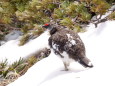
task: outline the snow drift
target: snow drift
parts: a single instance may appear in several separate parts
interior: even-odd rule
[[[49,36],[47,31],[45,32],[41,35],[35,39],[22,46],[17,45],[19,44],[19,38],[15,40],[11,40],[7,42],[1,46],[0,47],[0,62],[3,61],[5,61],[7,58],[8,63],[11,64],[16,61],[17,61],[21,58],[27,58],[27,57],[32,55],[36,53],[40,50],[46,47],[48,47],[48,40]]]
[[[115,81],[115,72],[114,68],[115,62],[115,53],[114,55],[115,49],[115,39],[114,41],[115,33],[115,28],[114,30],[115,25],[115,21],[107,21],[107,22],[99,24],[97,29],[96,27],[95,29],[94,25],[91,24],[89,27],[87,32],[79,34],[84,42],[86,47],[86,51],[87,57],[91,59],[91,60],[94,65],[94,67],[90,69],[86,69],[77,63],[73,62],[70,66],[70,70],[68,71],[62,71],[64,68],[62,61],[52,52],[48,57],[38,62],[28,70],[26,74],[20,77],[19,79],[12,83],[7,86],[95,86],[115,86],[114,79]],[[28,50],[29,45],[33,51],[32,46],[33,46],[37,43],[35,42],[41,41],[43,36],[39,39],[33,43],[28,44],[28,47],[25,48]],[[26,44],[25,46],[27,46]],[[39,48],[39,45],[38,46]]]

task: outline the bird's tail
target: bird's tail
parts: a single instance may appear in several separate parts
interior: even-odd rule
[[[89,59],[85,57],[86,58],[79,59],[79,61],[78,61],[82,66],[92,68],[93,66],[93,65]]]

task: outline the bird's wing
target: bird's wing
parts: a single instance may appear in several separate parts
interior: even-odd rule
[[[54,49],[60,52],[64,51],[64,45],[66,44],[67,40],[66,34],[65,36],[64,34],[62,35],[61,33],[57,33],[53,35],[49,38],[49,46]]]

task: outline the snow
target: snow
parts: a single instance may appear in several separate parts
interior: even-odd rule
[[[36,53],[41,49],[46,48],[44,47],[48,47],[48,42],[47,42],[49,37],[49,33],[47,31],[45,32],[37,38],[33,40],[22,46],[17,45],[19,44],[19,39],[13,40],[11,40],[1,46],[0,47],[0,62],[3,61],[5,61],[7,59],[9,64],[10,64],[20,59],[20,57],[23,58],[27,58],[27,57],[32,55]]]
[[[2,40],[0,40],[0,46],[6,43],[7,41],[14,40],[18,39],[21,35],[22,36],[23,33],[22,32],[17,30],[14,30],[9,33],[10,34],[5,35],[4,39]]]
[[[115,33],[115,28],[114,30],[115,25],[115,21],[108,21],[98,25],[98,26],[96,29],[94,25],[90,24],[87,32],[83,33],[79,33],[80,36],[84,43],[86,47],[86,53],[88,58],[91,59],[92,63],[93,63],[94,67],[90,69],[82,67],[79,63],[76,63],[74,62],[70,64],[69,71],[62,71],[64,70],[64,66],[62,61],[52,52],[48,57],[38,62],[34,65],[22,76],[14,82],[8,85],[9,86],[95,86],[115,86],[114,79],[115,81],[115,72],[114,68],[115,62],[115,53],[114,55],[115,49],[115,39],[114,41]],[[26,45],[25,46],[27,46],[28,45],[27,50],[31,49],[35,49],[37,48],[31,48],[37,44],[38,44],[37,49],[39,48],[40,47],[39,42],[43,41],[42,35],[40,40],[39,38],[36,39],[39,39]],[[15,41],[10,42],[15,44]],[[29,53],[30,53],[30,51],[26,52]],[[13,46],[16,47],[16,45]],[[22,53],[21,51],[20,54]],[[25,48],[21,48],[23,49]],[[45,39],[44,40],[45,42]],[[29,49],[28,48],[29,46]]]

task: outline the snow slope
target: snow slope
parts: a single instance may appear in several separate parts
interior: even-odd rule
[[[87,32],[79,34],[84,42],[86,47],[87,57],[91,59],[91,60],[94,65],[94,67],[90,69],[86,69],[77,63],[73,62],[70,66],[70,70],[68,71],[63,71],[64,67],[62,61],[52,52],[49,57],[46,58],[38,62],[28,70],[26,74],[20,77],[19,79],[12,83],[7,86],[115,86],[115,81],[114,83],[115,77],[115,68],[114,70],[115,62],[115,38],[114,40],[115,34],[115,21],[107,21],[107,22],[99,24],[98,27],[99,28],[96,28],[92,25],[90,25]],[[31,46],[33,46],[32,44]]]
[[[49,37],[47,30],[46,32],[45,32],[41,35],[35,39],[22,46],[18,46],[19,42],[19,39],[13,40],[11,40],[1,46],[0,47],[0,62],[6,60],[7,59],[9,64],[10,64],[20,59],[20,56],[22,58],[26,58],[31,55],[32,55],[37,52],[41,49],[46,48],[44,47],[48,47],[48,42],[47,41]]]

